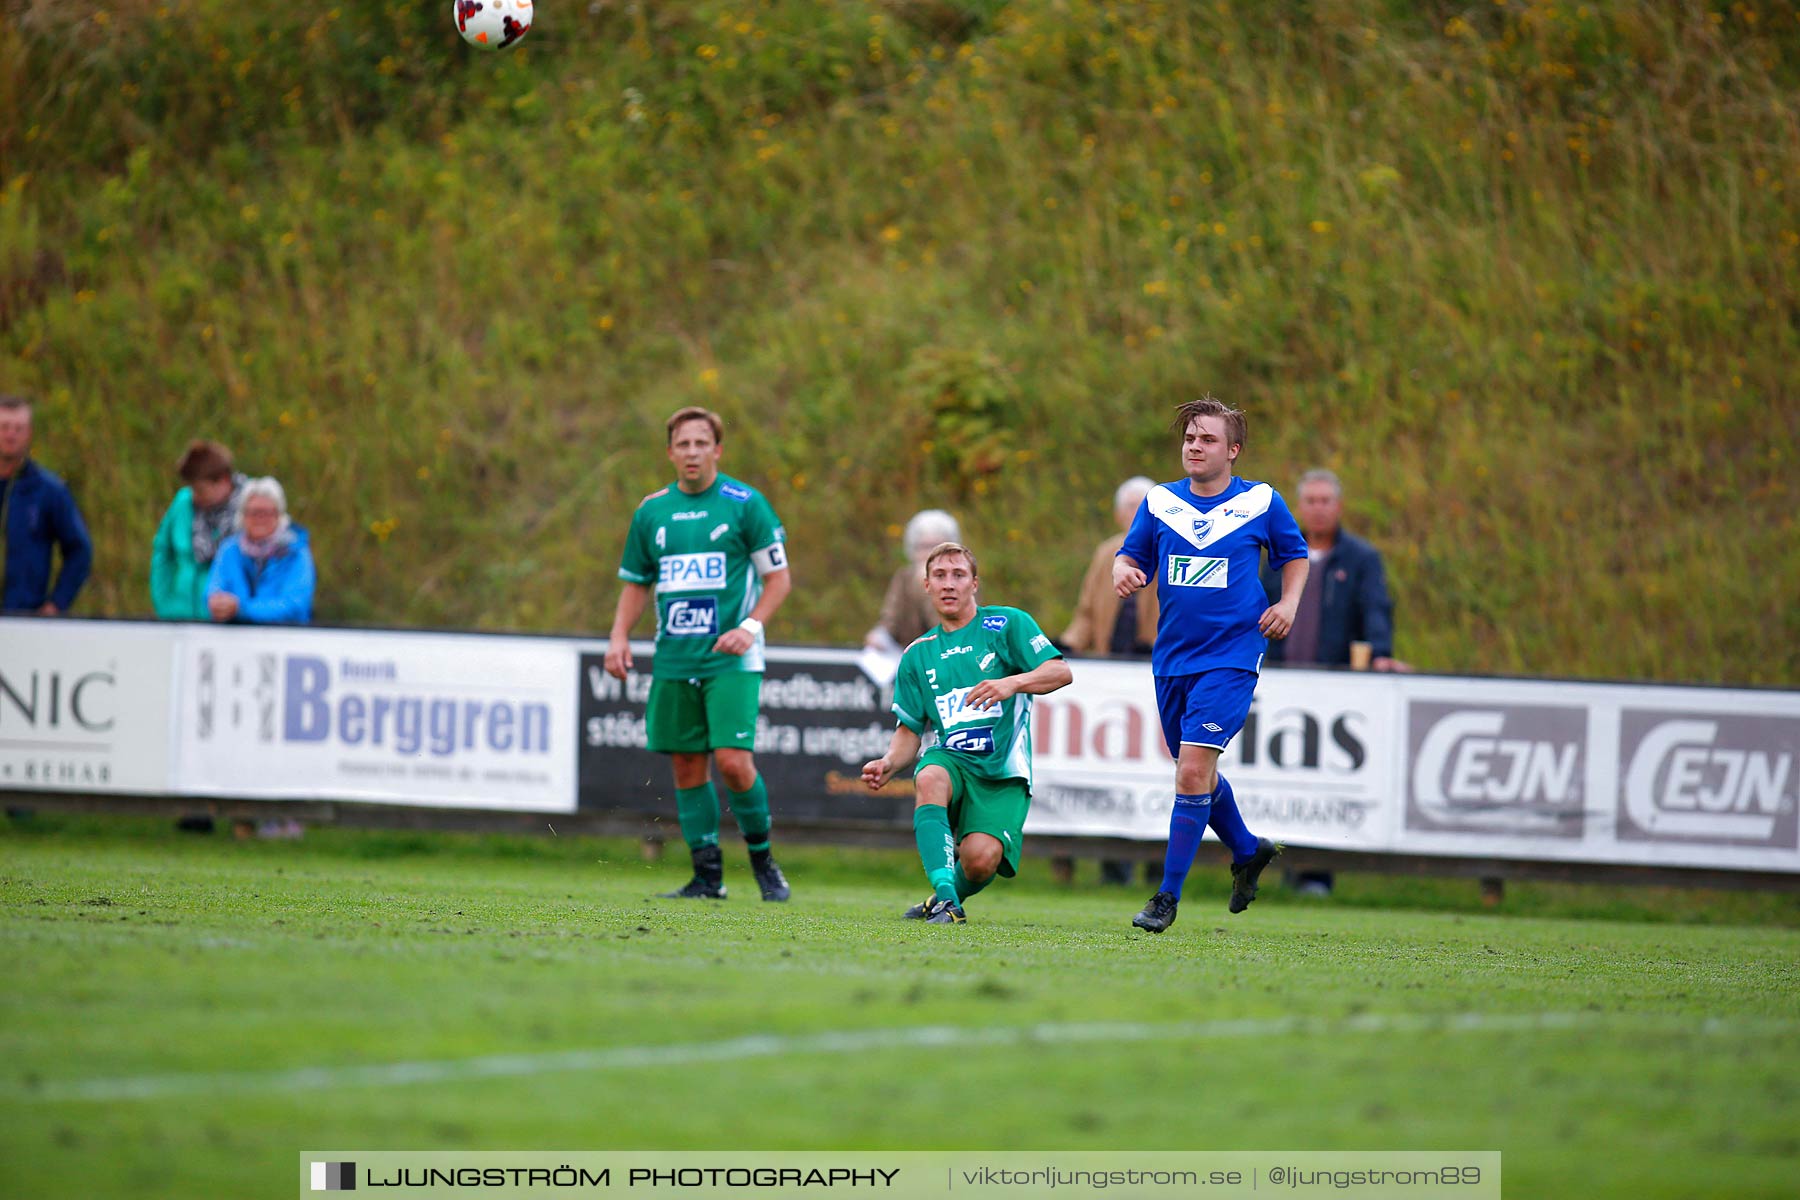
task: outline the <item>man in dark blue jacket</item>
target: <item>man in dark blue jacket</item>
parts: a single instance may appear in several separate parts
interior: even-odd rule
[[[1314,469],[1301,477],[1294,511],[1307,543],[1312,569],[1288,638],[1270,643],[1266,661],[1274,665],[1352,666],[1352,642],[1369,643],[1372,669],[1405,671],[1411,668],[1393,657],[1392,607],[1380,553],[1368,542],[1341,529],[1342,491],[1338,478],[1329,470]],[[1262,580],[1271,600],[1280,594],[1280,578],[1265,569]]]
[[[55,615],[68,611],[89,575],[93,546],[81,515],[63,480],[30,459],[32,409],[29,401],[20,397],[0,395],[0,544],[3,548],[3,582],[0,586],[0,610]],[[52,589],[51,582],[52,550],[59,547],[62,561]]]
[[[1381,555],[1370,543],[1341,530],[1342,490],[1337,475],[1326,469],[1314,469],[1302,475],[1296,494],[1295,515],[1306,540],[1311,567],[1288,639],[1270,642],[1266,663],[1279,666],[1353,666],[1352,643],[1367,643],[1370,655],[1368,666],[1381,671],[1407,671],[1412,668],[1393,657],[1391,606]],[[1286,882],[1304,895],[1330,895],[1334,874],[1325,870],[1289,871]],[[1264,569],[1263,583],[1272,601],[1279,593],[1279,577]]]

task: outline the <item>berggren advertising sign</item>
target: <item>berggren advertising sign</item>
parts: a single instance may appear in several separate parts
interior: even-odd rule
[[[0,619],[0,789],[158,794],[170,791],[168,698],[170,687],[172,644],[165,631],[154,626],[78,621],[14,619]]]
[[[182,790],[202,794],[340,798],[448,807],[563,812],[574,808],[574,656],[566,644],[545,640],[380,632],[223,629],[196,629],[184,640],[179,657],[178,778]]]

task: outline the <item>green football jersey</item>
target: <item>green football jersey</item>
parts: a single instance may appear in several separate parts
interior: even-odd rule
[[[967,693],[982,681],[1025,672],[1061,655],[1033,619],[1019,608],[983,605],[969,624],[952,633],[939,625],[909,646],[902,657],[895,685],[893,712],[904,726],[922,735],[935,730],[937,747],[962,755],[970,771],[981,778],[1033,780],[1029,717],[1033,696],[1021,692],[998,706],[975,708],[966,704]]]
[[[672,484],[644,498],[634,513],[618,573],[622,580],[654,588],[657,622],[653,676],[662,679],[708,678],[733,671],[761,672],[764,668],[764,638],[759,634],[753,647],[742,656],[715,653],[712,648],[717,638],[749,616],[762,593],[761,576],[787,567],[784,530],[767,498],[753,488],[721,473],[705,492],[691,496]]]

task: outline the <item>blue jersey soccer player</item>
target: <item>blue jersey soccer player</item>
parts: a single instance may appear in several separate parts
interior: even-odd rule
[[[1249,834],[1228,782],[1217,770],[1218,757],[1247,719],[1268,638],[1285,638],[1292,625],[1308,571],[1307,545],[1283,498],[1269,485],[1231,475],[1247,434],[1244,414],[1209,396],[1180,406],[1174,428],[1181,430],[1185,479],[1155,487],[1140,506],[1113,565],[1114,589],[1124,598],[1147,584],[1146,565],[1157,572],[1160,610],[1152,660],[1160,716],[1169,750],[1177,759],[1176,788],[1162,885],[1132,924],[1158,934],[1174,923],[1182,888],[1205,830],[1209,825],[1232,852],[1230,912],[1242,912],[1255,897],[1260,873],[1282,848],[1273,841]],[[1269,607],[1258,575],[1263,549],[1281,578],[1281,600]]]

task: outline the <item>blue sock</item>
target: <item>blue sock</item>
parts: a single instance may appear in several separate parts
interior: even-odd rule
[[[1180,898],[1183,886],[1206,828],[1209,809],[1213,799],[1211,795],[1192,795],[1176,794],[1171,812],[1169,840],[1165,857],[1164,877],[1160,890]]]
[[[1258,839],[1248,831],[1239,811],[1232,788],[1223,775],[1219,774],[1216,778],[1210,822],[1210,826],[1224,844],[1231,850],[1234,864],[1246,862],[1257,853]]]

